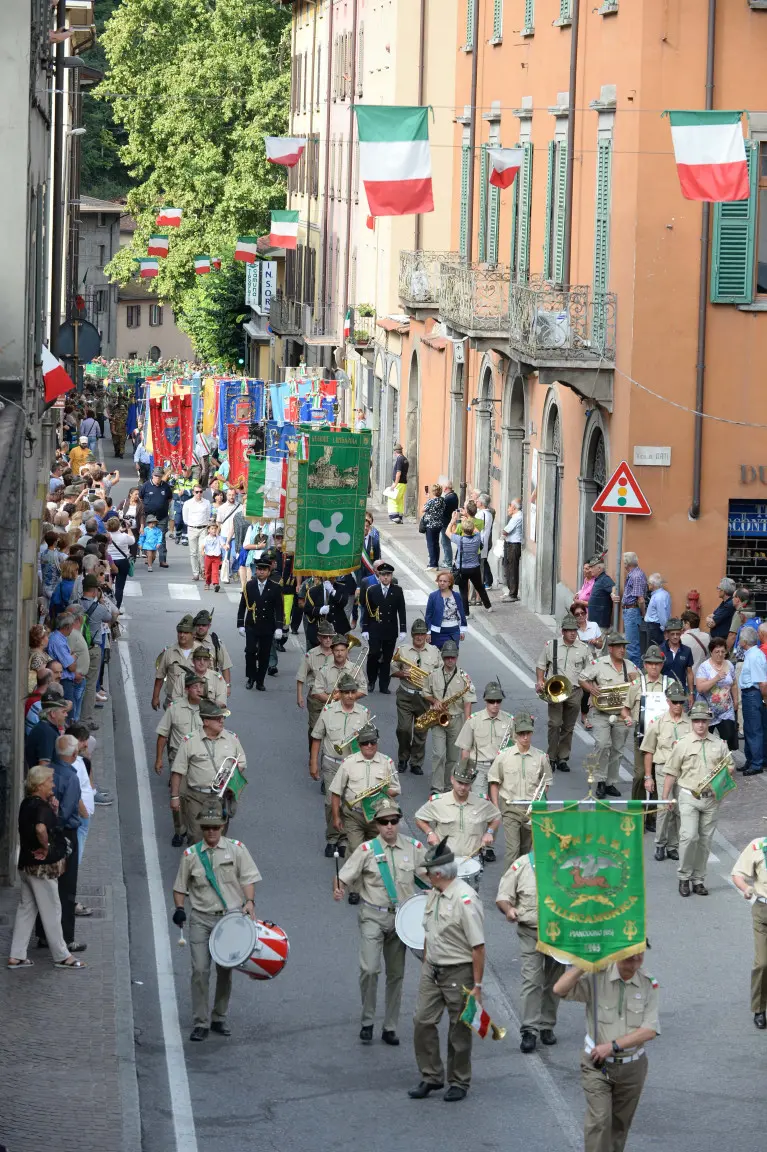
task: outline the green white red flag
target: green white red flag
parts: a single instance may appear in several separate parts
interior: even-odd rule
[[[211,260],[209,255],[202,254],[194,257],[194,270],[197,275],[202,275],[210,273],[211,269]]]
[[[143,279],[155,277],[159,275],[159,262],[157,258],[152,257],[150,258],[138,258],[139,270],[139,277]]]
[[[299,216],[299,211],[283,210],[271,212],[271,228],[269,236],[269,245],[276,248],[297,249]]]
[[[344,341],[348,341],[351,335],[352,315],[351,309],[348,309],[345,315],[343,333]]]
[[[374,217],[425,213],[434,211],[427,107],[408,107],[356,105],[359,145],[359,169],[366,191],[370,212]]]
[[[247,517],[258,519],[284,516],[287,481],[288,458],[271,459],[267,457],[250,456],[248,462],[248,476],[245,513]]]
[[[306,147],[306,139],[298,137],[281,137],[265,136],[266,157],[270,163],[282,165],[291,168],[297,164]]]
[[[522,165],[523,153],[522,148],[488,148],[487,153],[490,167],[489,178],[489,183],[504,190],[512,185]]]
[[[220,271],[221,267],[221,257],[213,257],[211,260],[211,266],[214,271]]]
[[[676,162],[683,196],[687,199],[708,202],[729,202],[749,199],[750,191],[745,146],[741,125],[742,113],[738,111],[670,111],[669,116]]]
[[[49,403],[70,390],[74,387],[74,383],[59,360],[43,344],[42,349],[42,369],[44,384],[44,393],[45,403]]]
[[[147,248],[147,254],[150,256],[167,257],[169,248],[169,241],[167,236],[161,235],[153,235],[149,237]]]
[[[236,244],[234,255],[234,260],[249,263],[255,263],[257,256],[258,237],[254,235],[245,235],[238,238]]]
[[[473,995],[469,992],[466,1005],[460,1017],[461,1021],[483,1038],[490,1034],[493,1040],[501,1040],[505,1035],[506,1029],[495,1024],[487,1012]]]
[[[182,210],[171,206],[164,206],[158,213],[156,220],[156,226],[161,227],[180,227],[182,216]]]

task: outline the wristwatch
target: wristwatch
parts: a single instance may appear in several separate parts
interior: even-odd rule
[[[618,1045],[617,1041],[613,1040],[612,1043],[612,1049],[614,1054],[619,1054],[624,1050]]]

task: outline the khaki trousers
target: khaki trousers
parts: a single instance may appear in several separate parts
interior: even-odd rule
[[[553,992],[553,985],[564,971],[564,966],[552,957],[537,950],[538,933],[535,927],[517,923],[517,927],[520,949],[522,985],[520,994],[521,1006],[521,1029],[539,1034],[542,1029],[553,1029],[556,1023],[558,999]]]
[[[372,839],[377,835],[377,829],[374,824],[370,824],[366,821],[361,809],[352,809],[344,804],[342,812],[345,836],[348,846],[348,854],[351,855],[364,841]]]
[[[57,880],[33,876],[20,869],[19,874],[21,897],[16,914],[9,957],[18,960],[26,960],[29,942],[38,913],[40,917],[53,961],[58,962],[66,959],[70,952],[64,940],[61,923],[61,907]]]
[[[679,845],[680,859],[677,873],[680,881],[689,880],[694,884],[703,882],[705,878],[710,847],[716,827],[720,803],[714,797],[696,799],[688,790],[680,788],[678,801],[680,820],[680,838]]]
[[[199,577],[201,574],[202,548],[207,531],[207,526],[195,527],[190,526],[187,530],[189,553],[193,577]]]
[[[308,716],[308,736],[309,748],[311,751],[311,746],[312,738],[311,734],[315,726],[324,707],[323,703],[310,695],[306,700],[306,704]]]
[[[202,831],[199,822],[202,812],[214,805],[221,811],[221,801],[212,794],[197,792],[188,788],[181,791],[181,819],[186,832],[189,846],[194,845],[202,840]],[[227,834],[228,824],[224,829],[223,834]]]
[[[532,828],[530,820],[525,816],[526,809],[524,805],[509,806],[504,807],[502,818],[505,843],[504,866],[504,872],[521,856],[529,852],[532,846]]]
[[[428,706],[420,694],[415,694],[399,689],[396,694],[397,724],[396,731],[398,746],[398,761],[410,761],[412,766],[422,767],[425,756],[425,749],[428,732],[421,732],[415,726],[416,719],[426,711]]]
[[[767,905],[757,902],[752,907],[752,913],[754,936],[754,965],[751,976],[751,1009],[753,1013],[764,1012],[767,1007]]]
[[[660,794],[646,792],[644,785],[645,770],[644,765],[644,754],[640,749],[641,739],[637,739],[635,728],[633,745],[634,755],[632,790],[632,799],[636,800],[657,799]],[[653,807],[645,809],[644,822],[645,829],[649,831],[656,831],[656,817],[657,809]]]
[[[619,715],[615,718],[615,722],[611,725],[609,716],[595,710],[590,713],[592,721],[592,733],[596,743],[596,752],[599,758],[594,774],[594,781],[615,785],[618,781],[621,756],[628,736],[629,730]]]
[[[171,810],[174,833],[181,835],[186,835],[186,828],[183,807],[184,802],[182,798],[178,807]],[[186,791],[186,777],[182,776],[179,789],[179,796],[183,798]],[[170,770],[171,774],[176,751],[172,751],[168,745],[168,755]],[[169,777],[168,785],[170,789],[170,777]]]
[[[447,1045],[447,1083],[468,1089],[471,1081],[471,1053],[473,1033],[471,1028],[460,1022],[459,1018],[465,1005],[464,987],[470,988],[474,982],[472,963],[436,968],[428,962],[423,963],[414,1022],[414,1046],[416,1059],[422,1079],[428,1083],[441,1084],[445,1082],[445,1071],[440,1052],[438,1025],[446,1007],[449,1018]]]
[[[375,1019],[378,979],[381,969],[382,956],[386,973],[386,990],[383,1029],[387,1031],[396,1031],[400,1011],[405,967],[406,947],[396,934],[394,914],[361,903],[358,918],[360,937],[359,963],[360,969],[360,988],[362,1007],[361,1026],[372,1026]]]
[[[560,760],[568,761],[571,751],[574,730],[580,711],[580,706],[583,690],[578,687],[565,701],[559,704],[548,704],[548,756],[553,765]]]
[[[488,774],[493,761],[481,761],[477,760],[474,765],[476,769],[477,775],[472,783],[470,791],[473,795],[488,799],[489,795]]]
[[[678,849],[679,845],[680,819],[678,805],[671,807],[659,807],[657,811],[655,845],[667,848]],[[664,791],[666,776],[662,765],[655,764],[654,768],[657,793],[658,797],[662,798]],[[670,798],[678,800],[678,787],[674,782]]]
[[[450,781],[453,767],[460,761],[460,750],[455,746],[455,741],[463,726],[463,712],[457,716],[451,716],[448,725],[444,728],[438,725],[430,729],[432,733],[432,773],[431,784],[432,788],[441,792],[450,789]]]
[[[321,777],[325,787],[324,799],[326,826],[326,842],[336,845],[346,844],[347,839],[346,830],[340,833],[336,829],[333,823],[330,788],[340,765],[340,759],[334,760],[323,754],[321,762]]]
[[[584,1152],[622,1152],[625,1146],[632,1120],[638,1104],[647,1073],[647,1059],[645,1054],[635,1061],[622,1064],[605,1064],[604,1069],[595,1067],[586,1056],[581,1063],[582,1084],[586,1098],[586,1112],[584,1124]]]
[[[201,913],[193,909],[189,921],[189,943],[192,969],[191,974],[191,989],[194,1026],[200,1025],[207,1028],[211,1020],[222,1021],[226,1019],[231,991],[232,975],[233,969],[216,966],[216,979],[213,1011],[211,1016],[209,1005],[209,993],[210,973],[212,960],[208,943],[211,932],[220,918],[220,914]]]

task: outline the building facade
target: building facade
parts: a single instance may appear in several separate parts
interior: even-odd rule
[[[102,356],[108,359],[117,356],[117,314],[118,286],[110,283],[104,269],[120,246],[120,216],[125,212],[122,204],[83,195],[80,199],[79,222],[78,265],[76,289],[85,303],[84,317],[97,328],[102,342]]]

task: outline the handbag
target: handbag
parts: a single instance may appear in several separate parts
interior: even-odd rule
[[[494,557],[500,560],[504,558],[505,546],[503,538],[501,537],[492,545],[492,553]]]
[[[427,530],[425,520],[425,514],[420,517],[418,526],[418,530],[420,534],[425,534]]]

